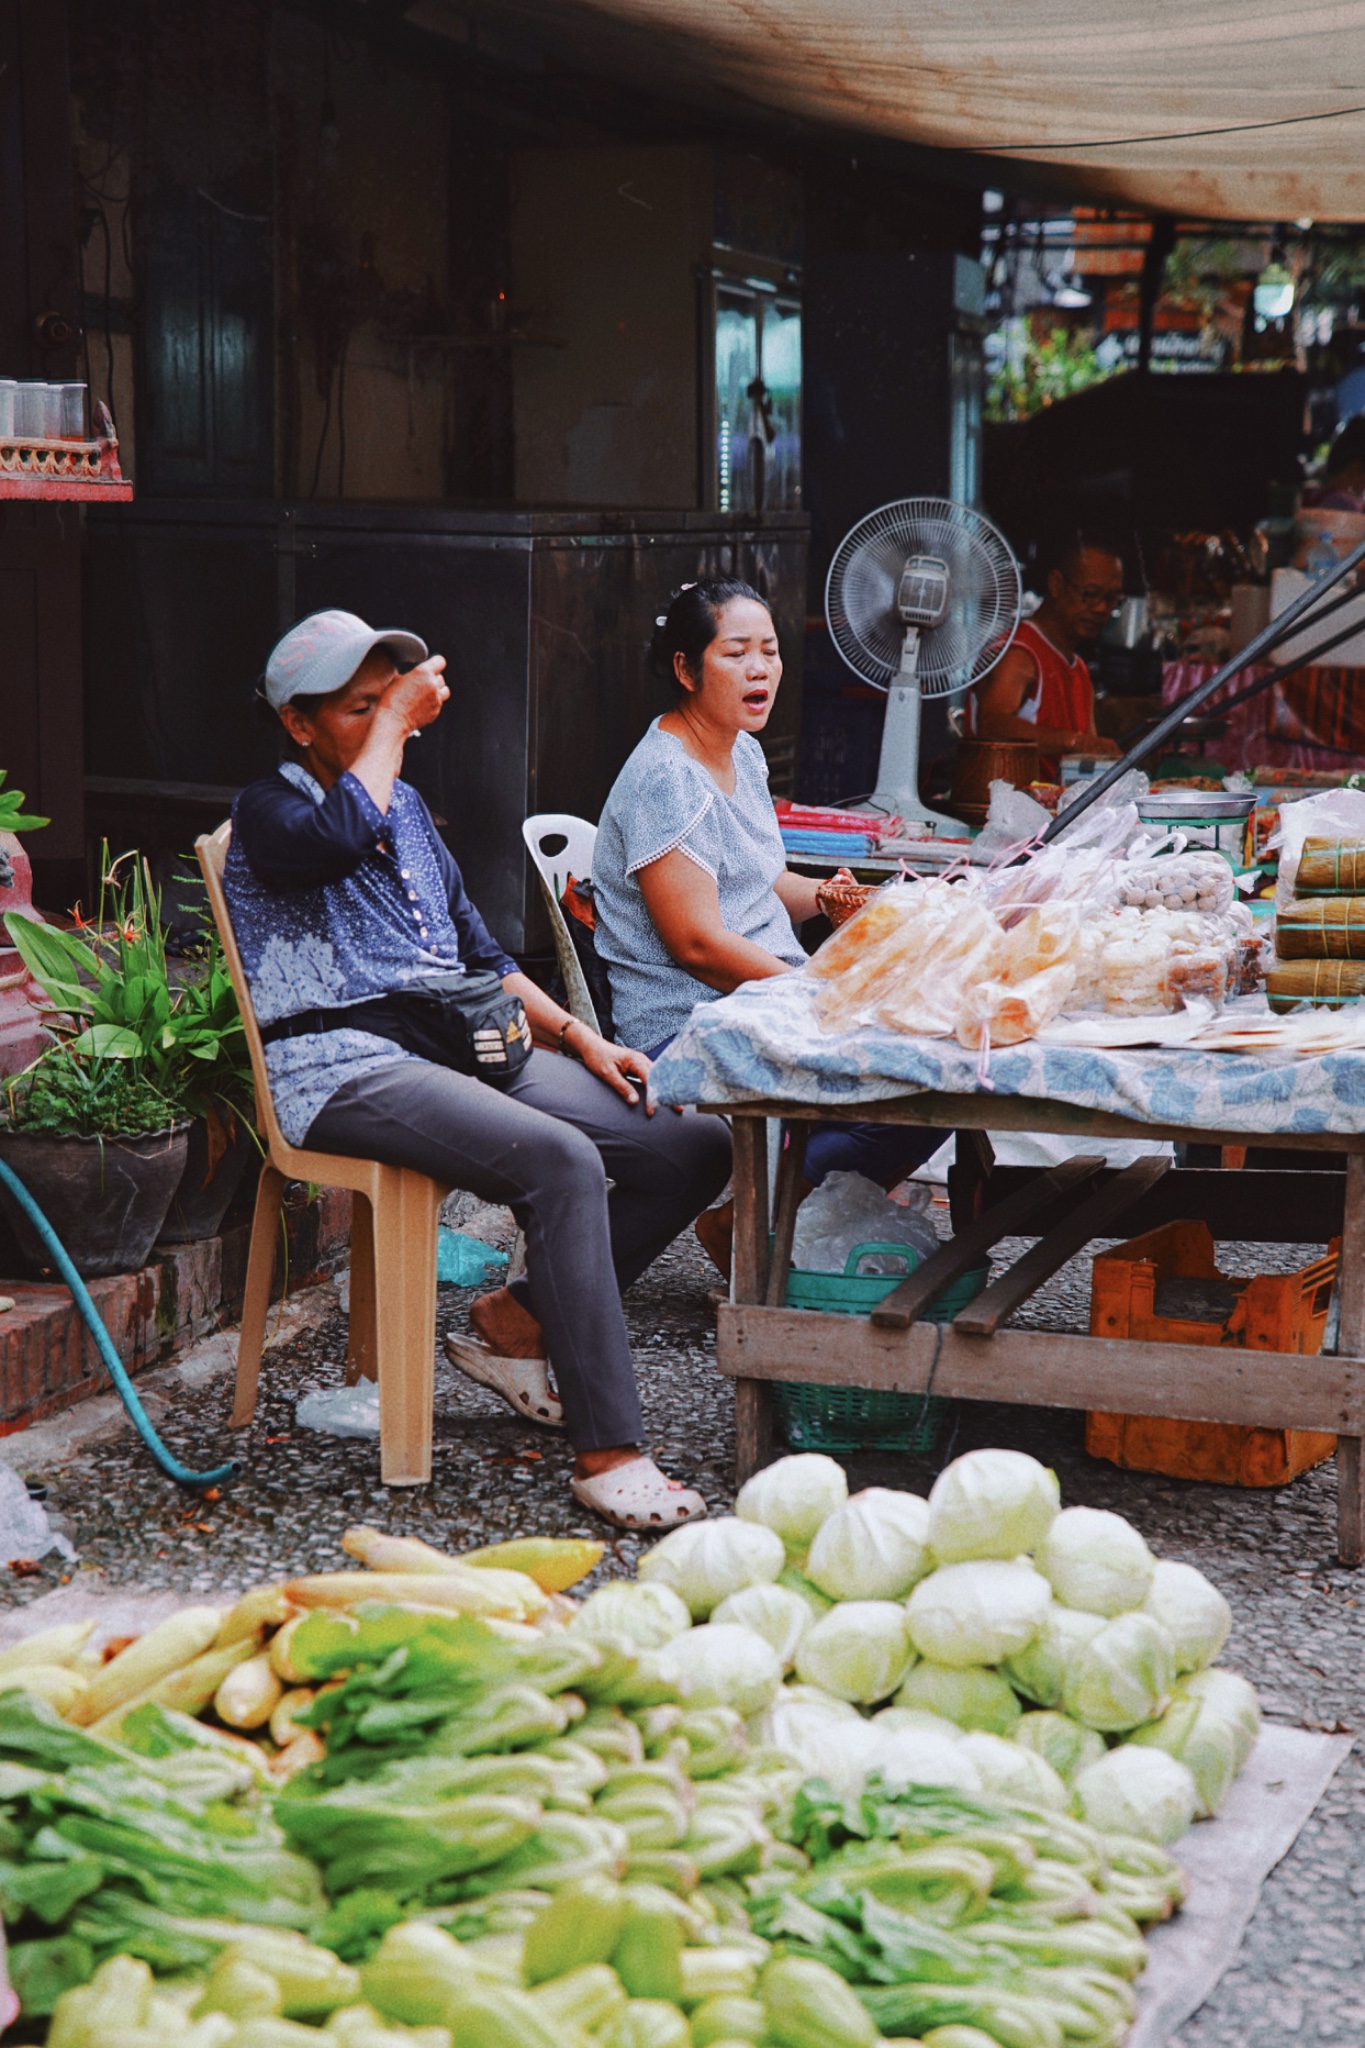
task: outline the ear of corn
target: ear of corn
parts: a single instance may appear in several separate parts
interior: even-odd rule
[[[96,1626],[93,1620],[59,1625],[39,1632],[0,1652],[0,1676],[34,1665],[69,1665],[82,1653]]]
[[[254,1646],[250,1639],[207,1651],[159,1678],[137,1697],[123,1701],[91,1725],[91,1732],[104,1740],[115,1736],[126,1715],[148,1702],[191,1716],[200,1715],[211,1701],[227,1674],[254,1654]],[[70,1718],[82,1719],[88,1711],[88,1692]]]
[[[279,1628],[297,1611],[287,1597],[282,1585],[272,1585],[254,1589],[243,1596],[223,1619],[217,1638],[218,1647],[251,1637],[259,1638],[268,1630]]]
[[[367,1602],[409,1603],[479,1616],[521,1620],[540,1612],[546,1597],[526,1575],[466,1569],[452,1563],[449,1572],[385,1571],[321,1574],[291,1581],[286,1589],[291,1600],[300,1607],[345,1609]]]
[[[92,1681],[85,1696],[70,1717],[77,1725],[91,1726],[136,1698],[148,1696],[156,1683],[197,1658],[214,1643],[223,1619],[220,1609],[193,1606],[180,1611],[135,1640],[104,1666]]]
[[[265,1652],[257,1652],[235,1666],[222,1681],[214,1696],[214,1709],[221,1720],[234,1729],[251,1730],[266,1726],[283,1695],[284,1687]],[[227,1648],[236,1648],[236,1643],[229,1643]]]
[[[479,1568],[508,1568],[527,1574],[547,1593],[562,1593],[580,1581],[596,1568],[605,1553],[605,1543],[579,1538],[530,1537],[511,1540],[463,1553],[458,1562]]]

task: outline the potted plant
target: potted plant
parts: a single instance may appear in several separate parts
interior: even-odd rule
[[[198,1056],[179,1042],[156,891],[142,862],[105,868],[97,918],[70,931],[7,916],[8,934],[53,1007],[49,1019],[58,1042],[5,1087],[0,1151],[46,1215],[84,1277],[137,1269],[145,1263],[184,1171],[188,1144],[187,1063]],[[5,1205],[24,1255],[41,1270],[46,1258],[28,1220],[8,1197]]]
[[[190,1242],[216,1235],[248,1164],[262,1152],[253,1123],[254,1092],[250,1060],[241,1016],[217,932],[210,919],[190,972],[173,994],[172,1020],[179,1048],[185,1059],[182,1082],[185,1103],[191,1114],[186,1165],[160,1236],[163,1243]]]

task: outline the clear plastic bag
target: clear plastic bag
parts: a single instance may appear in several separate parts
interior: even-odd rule
[[[876,1184],[856,1172],[831,1172],[798,1208],[791,1261],[798,1270],[843,1274],[850,1251],[864,1242],[901,1243],[911,1246],[922,1260],[938,1249],[939,1238],[927,1211],[933,1196],[928,1188],[916,1188],[909,1203],[899,1203]],[[892,1274],[902,1268],[889,1256],[870,1255],[860,1266],[865,1273]]]
[[[852,1025],[889,986],[898,970],[912,971],[931,941],[936,924],[942,922],[943,883],[914,881],[889,885],[826,941],[809,963],[808,971],[819,983],[815,1007],[820,1026],[830,1032]]]
[[[1213,915],[1225,915],[1233,902],[1234,888],[1233,873],[1227,861],[1217,852],[1195,851],[1179,854],[1166,854],[1150,860],[1131,862],[1121,873],[1117,898],[1123,906]]]
[[[873,1011],[877,1021],[911,1035],[945,1036],[954,1033],[966,992],[994,974],[1005,937],[996,919],[977,894],[962,886],[944,890],[935,905],[933,927],[923,929],[915,958],[898,961],[894,972],[882,981]]]
[[[1200,997],[1221,1008],[1227,994],[1229,979],[1229,958],[1227,949],[1211,945],[1171,951],[1168,957],[1162,987],[1163,1007],[1172,1011],[1182,1009],[1189,998]]]
[[[1013,1044],[1027,1038],[1058,1014],[1074,990],[1081,954],[1082,915],[1074,902],[1052,901],[1029,912],[1003,936],[994,951],[992,976],[964,988],[958,1007],[955,1031],[960,1044],[972,1048]]]

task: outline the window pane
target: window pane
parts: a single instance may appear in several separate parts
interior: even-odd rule
[[[801,419],[802,363],[801,311],[797,303],[779,300],[765,305],[762,341],[762,372],[770,404],[770,424],[775,433],[767,451],[767,486],[764,502],[769,509],[797,510],[802,502]]]
[[[715,336],[718,510],[753,510],[757,502],[753,438],[756,409],[750,390],[758,375],[758,337],[755,293],[723,284],[717,288]]]

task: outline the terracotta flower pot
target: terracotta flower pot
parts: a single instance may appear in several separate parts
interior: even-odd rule
[[[158,1240],[168,1244],[201,1241],[217,1235],[228,1208],[251,1162],[260,1160],[260,1151],[241,1113],[234,1115],[231,1137],[214,1158],[206,1119],[197,1116],[189,1126],[187,1156],[182,1178],[172,1198],[168,1214]]]
[[[12,1169],[48,1220],[79,1273],[86,1278],[138,1270],[146,1264],[185,1169],[189,1126],[180,1124],[170,1129],[134,1138],[88,1138],[9,1129],[0,1133],[0,1158]],[[0,1184],[0,1199],[30,1271],[45,1276],[53,1271],[51,1259],[31,1222],[7,1188]]]

